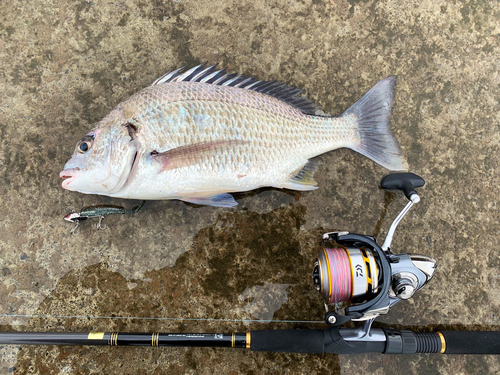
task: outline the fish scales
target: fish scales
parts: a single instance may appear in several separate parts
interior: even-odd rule
[[[325,118],[308,116],[278,100],[253,91],[240,90],[229,87],[222,87],[192,83],[183,83],[172,87],[150,87],[125,103],[132,108],[138,106],[136,118],[143,125],[149,129],[146,134],[153,148],[162,149],[170,149],[186,144],[223,139],[236,139],[249,141],[258,147],[258,152],[249,152],[248,156],[262,158],[261,151],[274,152],[281,152],[292,147],[301,153],[318,154],[334,146],[345,144],[356,137],[356,128],[345,118],[330,118],[335,126],[325,123]],[[195,115],[203,112],[205,117],[214,126],[208,126]],[[187,86],[194,86],[191,90]]]
[[[406,166],[398,145],[387,126],[392,104],[394,79],[390,77],[382,81],[340,117],[318,116],[307,114],[287,102],[261,92],[243,88],[188,81],[153,84],[122,102],[86,136],[88,141],[81,150],[85,137],[78,143],[76,152],[60,174],[64,178],[63,187],[86,193],[102,194],[116,197],[142,199],[179,199],[200,204],[219,206],[229,206],[237,204],[228,192],[246,191],[265,186],[303,190],[312,190],[316,188],[309,159],[336,148],[348,147],[358,151],[391,169],[402,169]]]

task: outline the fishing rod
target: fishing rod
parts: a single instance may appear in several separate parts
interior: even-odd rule
[[[250,349],[256,351],[299,353],[323,353],[344,354],[375,353],[394,354],[435,353],[448,354],[500,354],[500,332],[464,331],[416,332],[408,330],[379,329],[375,328],[370,329],[368,334],[362,335],[367,331],[358,329],[332,327],[321,330],[306,329],[290,330],[260,330],[243,333],[134,333],[100,332],[77,333],[65,332],[0,332],[0,343],[11,345],[73,345],[179,347],[217,347]]]
[[[324,329],[260,330],[239,333],[130,333],[108,332],[0,332],[0,344],[27,345],[88,345],[174,347],[220,347],[249,349],[255,351],[302,353],[325,353],[346,354],[374,352],[388,354],[438,353],[445,354],[500,354],[500,332],[464,331],[417,332],[387,328],[373,328],[372,323],[380,315],[387,314],[392,306],[411,297],[431,280],[437,267],[434,259],[423,255],[409,254],[393,254],[391,250],[392,240],[396,227],[412,206],[421,200],[415,189],[421,187],[426,183],[422,178],[412,173],[396,173],[384,177],[380,186],[387,190],[402,190],[409,201],[391,225],[383,245],[379,245],[374,237],[346,232],[330,232],[323,235],[324,245],[314,263],[312,275],[314,285],[323,297],[326,309],[324,320],[329,327]],[[357,328],[346,328],[340,326],[350,321],[362,322]],[[325,247],[329,243],[335,243],[337,247]]]

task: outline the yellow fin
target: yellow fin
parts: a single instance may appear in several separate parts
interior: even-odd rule
[[[283,184],[283,188],[294,190],[304,191],[315,190],[318,188],[317,183],[314,179],[314,174],[319,164],[317,160],[309,161],[300,169],[300,171],[292,178],[286,183]]]

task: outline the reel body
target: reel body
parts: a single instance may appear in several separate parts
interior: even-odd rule
[[[379,315],[388,313],[390,307],[402,300],[410,298],[415,292],[423,287],[432,277],[436,268],[435,260],[427,256],[412,254],[391,254],[390,245],[395,228],[412,205],[420,200],[415,191],[416,187],[423,186],[424,182],[420,177],[411,173],[396,173],[388,176],[381,181],[384,188],[384,181],[388,181],[387,189],[397,188],[403,190],[410,201],[392,224],[382,248],[373,237],[345,232],[337,232],[325,233],[323,237],[324,242],[334,241],[341,246],[334,248],[322,248],[314,264],[313,273],[313,281],[317,290],[322,294],[327,311],[325,321],[331,325],[340,325],[350,320],[361,321],[373,319]],[[328,305],[336,305],[350,302],[351,306],[345,308],[342,315],[337,307],[334,312],[328,312]]]

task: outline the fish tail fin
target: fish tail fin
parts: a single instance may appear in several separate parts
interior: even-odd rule
[[[394,87],[396,83],[396,76],[390,76],[378,82],[356,103],[343,113],[342,117],[354,115],[357,120],[359,135],[359,139],[348,147],[371,159],[377,163],[390,170],[405,170],[409,168],[403,156],[398,142],[390,130],[390,117],[394,100]]]

